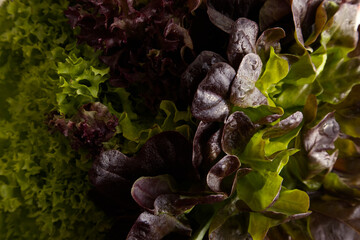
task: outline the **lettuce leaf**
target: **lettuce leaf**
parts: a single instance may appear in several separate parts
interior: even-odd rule
[[[72,27],[79,27],[80,30],[77,35],[78,41],[82,43],[86,43],[95,48],[103,50],[99,57],[110,69],[110,82],[112,86],[128,88],[134,97],[139,97],[143,100],[142,104],[154,114],[156,114],[161,100],[171,100],[180,104],[188,101],[180,90],[180,76],[186,67],[185,56],[185,50],[189,51],[193,50],[193,43],[188,30],[185,27],[185,20],[189,11],[184,0],[160,1],[127,1],[123,2],[111,1],[97,1],[81,0],[73,3],[65,12]]]
[[[1,161],[0,168],[0,216],[0,239],[102,239],[111,225],[111,219],[105,217],[104,213],[96,208],[94,204],[88,197],[87,191],[91,188],[86,175],[91,166],[90,159],[81,156],[70,149],[67,140],[59,134],[50,134],[45,122],[48,114],[57,109],[56,93],[60,93],[56,62],[63,62],[69,53],[76,45],[72,30],[67,26],[67,20],[63,15],[63,10],[69,5],[67,1],[18,1],[6,1],[0,8],[0,46],[2,54],[0,72],[0,84],[2,91],[0,103],[0,147],[1,151],[0,156]]]

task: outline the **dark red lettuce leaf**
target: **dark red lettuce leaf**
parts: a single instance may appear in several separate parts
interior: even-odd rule
[[[298,127],[302,121],[303,119],[303,115],[299,110],[288,117],[280,121],[280,122],[273,126],[269,129],[263,134],[263,138],[274,138],[279,137],[285,134]]]
[[[149,139],[144,145],[136,156],[132,157],[128,157],[116,150],[103,151],[94,162],[89,174],[89,178],[95,189],[94,191],[115,205],[120,209],[124,207],[119,204],[125,202],[132,206],[135,202],[131,199],[131,188],[136,179],[143,176],[155,176],[163,174],[169,174],[177,180],[182,182],[184,188],[192,183],[194,184],[196,180],[195,172],[192,166],[191,159],[192,150],[191,145],[182,135],[176,132],[163,132]]]
[[[99,102],[95,102],[84,105],[80,108],[77,114],[74,115],[71,119],[67,119],[63,116],[56,115],[47,123],[59,131],[71,141],[71,145],[74,149],[78,149],[82,147],[88,149],[91,153],[96,154],[101,151],[103,142],[109,141],[115,133],[116,129],[115,129],[118,124],[118,119],[110,113],[107,107]]]
[[[180,194],[164,194],[157,197],[154,203],[155,211],[156,214],[170,214],[175,216],[183,214],[186,211],[192,209],[195,205],[202,204],[211,204],[223,201],[228,197],[224,194],[209,194],[203,193],[199,194],[199,193],[196,194],[184,193],[184,195]]]
[[[225,124],[223,130],[221,142],[222,150],[226,153],[230,155],[237,155],[241,154],[244,150],[247,144],[256,131],[256,129],[254,125],[251,121],[249,117],[242,112],[237,111],[233,113],[225,120]]]
[[[168,131],[156,135],[149,139],[143,146],[139,152],[134,158],[134,161],[140,162],[139,167],[136,171],[143,174],[137,176],[154,176],[162,174],[168,174],[172,176],[177,180],[182,181],[184,185],[196,179],[194,170],[191,162],[192,156],[192,146],[188,140],[178,132],[172,131]]]
[[[295,53],[302,54],[304,53],[304,41],[311,35],[315,21],[316,10],[322,1],[318,0],[307,1],[297,0],[290,1],[286,0],[267,0],[260,10],[259,21],[260,31],[264,31],[271,27],[280,27],[284,29],[286,33],[286,37],[282,39],[282,45],[287,47],[299,45],[297,48],[292,48],[291,51],[295,51]]]
[[[186,225],[174,217],[166,214],[156,215],[147,212],[143,212],[138,218],[135,223],[132,227],[126,239],[129,240],[158,240],[163,238],[167,235],[172,232],[178,233],[182,235],[190,237],[192,231],[189,225]]]
[[[181,183],[177,182],[169,175],[160,175],[153,177],[140,177],[133,185],[131,191],[132,197],[138,204],[140,206],[150,212],[158,215],[166,213],[175,216],[179,215],[199,204],[209,204],[218,202],[224,200],[227,196],[224,194],[213,194],[201,191],[192,192],[191,190],[181,191]]]
[[[175,217],[199,204],[209,204],[221,201],[228,197],[224,194],[215,194],[205,191],[206,187],[197,180],[191,160],[191,145],[183,136],[176,132],[163,132],[149,139],[144,145],[136,156],[128,157],[116,150],[103,151],[94,162],[93,166],[89,173],[90,182],[95,186],[94,194],[97,194],[97,203],[110,204],[103,208],[108,209],[110,207],[115,214],[119,214],[118,218],[126,217],[142,208],[148,210],[140,215],[128,234],[128,239],[161,239],[170,233],[187,235],[191,234],[191,228]]]
[[[223,178],[230,176],[233,173],[238,170],[241,164],[239,158],[233,155],[227,155],[224,157],[212,167],[208,173],[207,178],[207,184],[212,191],[217,192],[224,192],[228,194],[229,195],[230,194],[228,190],[221,186]],[[232,187],[231,185],[230,188]]]
[[[196,58],[187,68],[184,72],[181,77],[181,84],[182,88],[190,101],[189,103],[191,103],[195,93],[199,84],[206,76],[212,65],[219,62],[225,62],[225,59],[218,54],[210,51],[202,51]]]
[[[216,160],[221,153],[222,152],[221,147],[221,138],[222,128],[220,124],[221,123],[213,122],[208,123],[201,121],[199,124],[194,137],[193,142],[192,164],[198,173],[201,178],[206,175],[210,167],[212,162]]]
[[[235,71],[229,64],[225,63],[217,63],[212,66],[205,79],[200,83],[193,99],[191,111],[194,117],[202,121],[208,122],[217,121],[221,122],[229,115],[230,109],[228,101],[229,88],[235,76]]]
[[[80,42],[85,42],[97,49],[102,49],[103,53],[100,59],[110,67],[110,83],[114,86],[128,88],[134,98],[144,98],[143,104],[149,109],[155,111],[160,100],[167,99],[181,103],[185,100],[179,90],[181,73],[185,70],[186,66],[182,56],[185,48],[193,49],[193,45],[189,32],[185,29],[183,23],[188,13],[185,0],[173,0],[169,1],[161,0],[149,1],[145,6],[132,1],[117,1],[103,0],[99,1],[81,0],[69,8],[65,13],[73,27],[80,26],[80,32],[77,37]]]
[[[267,100],[265,96],[254,86],[259,77],[262,69],[262,62],[259,56],[253,53],[248,53],[242,60],[239,67],[235,78],[231,86],[230,102],[236,106],[244,108],[256,106],[261,105],[267,105]]]
[[[312,235],[314,239],[360,239],[360,205],[359,201],[355,200],[343,199],[326,200],[322,199],[312,199],[310,208],[313,212],[310,218],[310,228]]]
[[[246,54],[251,53],[255,53],[255,45],[258,32],[258,27],[257,23],[250,20],[246,18],[238,18],[233,24],[231,30],[229,43],[227,49],[227,55],[229,63],[236,69],[239,67],[241,61]]]
[[[293,19],[295,27],[295,33],[298,40],[303,46],[304,44],[304,38],[302,33],[301,24],[304,20],[306,15],[307,9],[307,3],[306,1],[298,0],[292,0],[291,5],[292,15],[293,13]],[[315,1],[310,1],[313,2]]]
[[[331,155],[327,152],[335,149],[334,141],[338,138],[340,133],[340,129],[339,125],[335,119],[334,112],[330,112],[314,127],[305,133],[303,141],[306,153],[307,151],[308,161],[308,168],[310,176],[318,174],[324,170],[330,171],[335,163],[338,154],[338,150],[334,151]]]
[[[281,49],[280,40],[286,36],[285,32],[282,28],[276,27],[274,28],[267,29],[260,35],[261,36],[257,39],[255,49],[256,47],[256,53],[259,55],[263,62],[265,62],[268,60],[270,53],[270,48],[273,47],[276,53],[280,53]]]
[[[145,209],[149,211],[154,211],[154,205],[155,199],[161,195],[175,192],[174,186],[175,182],[173,178],[169,175],[160,175],[153,177],[141,177],[135,181],[132,187],[131,192],[132,197],[136,201],[138,205]]]
[[[89,179],[92,185],[95,187],[91,192],[92,199],[103,209],[108,213],[117,215],[127,213],[135,212],[139,210],[139,208],[133,200],[130,194],[130,190],[134,180],[137,176],[137,174],[142,174],[137,172],[137,168],[139,167],[139,163],[128,157],[116,150],[110,150],[104,152],[93,162],[93,166],[89,172]]]
[[[254,124],[256,128],[262,127],[262,125],[267,125],[275,121],[280,118],[281,118],[282,115],[278,114],[270,114],[272,115],[268,115],[259,119],[260,120],[255,121]]]

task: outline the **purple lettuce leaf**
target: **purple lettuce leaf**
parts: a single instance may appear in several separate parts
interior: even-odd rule
[[[159,215],[164,213],[176,216],[180,215],[187,211],[191,209],[196,205],[203,204],[211,204],[220,202],[226,199],[227,197],[226,195],[221,193],[217,194],[209,193],[182,193],[180,194],[163,194],[157,197],[154,203],[155,214]]]
[[[162,239],[168,234],[173,232],[178,233],[182,235],[190,237],[192,231],[189,225],[184,224],[174,217],[166,214],[156,215],[147,212],[143,212],[138,218],[132,227],[126,239],[129,240],[157,240]]]
[[[267,100],[265,96],[254,86],[259,77],[262,69],[262,62],[259,56],[253,53],[248,53],[242,60],[239,67],[235,78],[231,86],[230,102],[236,106],[244,108],[256,106],[261,105],[267,105]]]
[[[264,31],[271,27],[280,27],[284,29],[287,36],[281,41],[284,46],[289,47],[289,51],[302,55],[305,51],[305,47],[307,47],[304,43],[309,36],[311,36],[313,30],[313,26],[315,22],[316,12],[322,1],[321,0],[307,1],[298,0],[290,1],[284,0],[280,1],[274,0],[269,0],[265,2],[260,11],[259,21],[260,31]]]
[[[187,68],[183,73],[181,77],[181,86],[191,103],[197,88],[199,84],[206,76],[212,65],[219,62],[225,62],[225,59],[218,54],[210,51],[202,51],[196,58]]]
[[[183,21],[189,13],[184,0],[172,1],[157,0],[151,1],[143,5],[132,1],[112,1],[104,0],[98,1],[82,0],[69,7],[65,14],[68,18],[72,27],[80,26],[80,32],[77,36],[79,41],[87,43],[97,49],[104,50],[100,59],[110,67],[110,83],[117,87],[127,87],[133,97],[143,99],[142,104],[154,112],[162,99],[177,101],[179,104],[186,100],[179,90],[181,73],[186,69],[184,58],[185,49],[193,50],[193,44],[189,32],[184,28]]]
[[[118,119],[110,113],[107,107],[99,102],[95,102],[84,105],[80,108],[77,114],[74,115],[71,119],[67,119],[63,116],[54,115],[53,119],[49,120],[49,125],[53,127],[59,131],[71,141],[71,146],[76,149],[84,148],[95,154],[102,150],[102,143],[110,140],[114,136],[116,129],[115,129],[118,124]]]
[[[295,27],[295,32],[296,38],[301,45],[304,45],[304,38],[302,33],[301,24],[304,20],[306,15],[307,7],[307,3],[306,1],[298,0],[292,0],[291,5],[292,15],[293,13],[293,19]],[[313,2],[315,1],[310,1]]]
[[[187,182],[196,179],[194,170],[191,161],[192,147],[185,137],[183,137],[180,133],[173,131],[168,131],[156,135],[148,140],[143,146],[139,152],[134,158],[134,161],[141,162],[138,172],[144,172],[139,176],[153,176],[163,174],[168,174],[173,176],[177,180],[183,181],[183,186]]]
[[[221,184],[222,184],[222,180],[238,170],[241,164],[239,158],[233,155],[227,155],[224,157],[213,166],[208,173],[207,178],[207,184],[212,191],[217,192],[224,192],[228,194],[229,195],[230,193],[228,189],[224,189]],[[231,185],[230,188],[232,187]]]
[[[274,49],[276,53],[280,53],[281,49],[281,47],[280,40],[286,36],[285,32],[282,28],[276,27],[272,28],[269,28],[262,32],[262,33],[257,40],[255,46],[257,55],[258,54],[264,63],[265,62],[269,59],[270,51],[271,47],[274,48]]]
[[[206,175],[212,163],[218,158],[222,151],[221,146],[221,138],[222,128],[220,124],[216,122],[212,122],[208,123],[201,121],[199,124],[194,137],[193,142],[192,163],[197,172],[201,178]]]
[[[260,125],[268,125],[272,123],[278,119],[281,118],[282,115],[280,114],[271,114],[266,116],[265,116],[254,122],[255,127],[258,128],[262,126]]]
[[[89,179],[95,188],[94,191],[103,197],[104,201],[112,202],[115,206],[113,211],[120,210],[127,210],[122,205],[124,202],[131,206],[135,203],[132,199],[131,194],[131,188],[135,180],[143,176],[155,176],[163,174],[169,174],[177,180],[183,182],[184,187],[195,182],[196,176],[191,163],[191,144],[180,134],[176,132],[163,132],[149,139],[141,149],[137,155],[132,157],[128,157],[117,150],[110,150],[102,152],[94,162],[92,167],[89,172]]]
[[[341,199],[325,200],[327,199],[312,199],[311,204],[311,209],[313,213],[310,218],[310,228],[312,235],[314,239],[360,239],[360,205],[357,200]]]
[[[154,202],[160,195],[167,194],[175,192],[174,186],[176,181],[169,175],[160,175],[153,177],[141,177],[135,181],[131,189],[131,195],[138,205],[147,210],[153,213],[154,207]]]
[[[258,27],[257,23],[250,20],[246,18],[238,18],[233,24],[231,29],[229,43],[227,49],[227,55],[229,63],[236,69],[237,69],[244,56],[250,53],[255,53],[255,48],[256,40],[258,32]]]
[[[89,179],[91,184],[95,187],[91,192],[92,197],[95,202],[108,213],[113,214],[122,215],[125,213],[133,211],[135,212],[140,209],[132,199],[130,192],[134,179],[136,179],[138,172],[139,163],[116,150],[110,150],[102,153],[99,156],[93,163],[93,165],[89,172]]]
[[[224,193],[210,193],[204,185],[198,180],[192,164],[192,151],[191,144],[179,133],[170,131],[161,133],[149,139],[135,156],[129,157],[116,150],[103,151],[94,162],[89,174],[90,182],[96,187],[92,193],[96,195],[98,204],[107,204],[107,206],[100,206],[121,218],[127,217],[144,209],[148,211],[141,214],[133,226],[128,236],[129,240],[141,236],[142,232],[146,231],[146,239],[159,239],[172,232],[177,232],[189,234],[191,229],[180,220],[184,213],[199,204],[210,204],[222,201],[228,197]],[[178,219],[173,216],[178,216]]]
[[[303,119],[303,115],[302,112],[298,111],[288,117],[280,121],[280,122],[273,126],[269,129],[263,134],[263,138],[274,138],[282,136],[291,131],[299,126]]]
[[[202,121],[208,122],[217,121],[221,122],[227,117],[230,111],[230,107],[227,101],[228,96],[229,92],[229,88],[235,76],[235,71],[229,64],[225,63],[215,63],[211,68],[206,77],[199,85],[194,97],[192,104],[191,111],[194,117]]]
[[[244,150],[247,144],[256,131],[255,127],[247,115],[242,112],[237,111],[233,113],[225,120],[225,124],[223,130],[221,141],[222,150],[226,153],[230,155],[240,155]]]
[[[304,148],[307,153],[308,159],[308,168],[310,176],[316,175],[320,173],[324,170],[330,171],[333,167],[337,158],[338,154],[338,150],[334,151],[331,155],[327,152],[335,149],[334,141],[338,138],[340,133],[340,129],[339,125],[335,119],[334,112],[331,112],[324,117],[317,125],[305,133],[303,141],[304,141]]]

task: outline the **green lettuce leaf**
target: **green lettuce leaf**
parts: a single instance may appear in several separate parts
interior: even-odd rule
[[[56,93],[60,93],[56,62],[64,62],[70,51],[77,47],[72,31],[67,24],[67,20],[63,15],[63,10],[68,6],[68,1],[17,1],[6,1],[0,8],[0,47],[1,51],[0,76],[0,150],[0,239],[102,239],[111,225],[111,219],[105,217],[104,213],[97,209],[86,193],[91,188],[87,178],[87,173],[91,165],[91,160],[72,151],[67,140],[59,134],[50,134],[49,130],[45,123],[48,114],[57,109]],[[78,52],[83,50],[80,46]]]
[[[327,50],[327,60],[323,70],[317,79],[323,89],[322,93],[319,95],[319,99],[332,104],[336,104],[344,100],[346,96],[350,93],[352,87],[359,83],[360,73],[360,58],[350,58],[346,56],[349,51],[349,49],[341,47],[335,47]]]
[[[96,101],[99,96],[100,84],[104,82],[108,79],[109,68],[96,68],[100,65],[98,59],[99,53],[93,53],[85,59],[77,56],[74,52],[71,52],[66,59],[65,62],[58,62],[57,72],[60,77],[60,84],[61,92],[57,93],[58,109],[60,113],[68,116],[72,116],[84,104]],[[93,50],[89,49],[90,53]]]
[[[256,171],[252,171],[244,176],[237,177],[237,183],[236,187],[237,195],[239,199],[244,201],[253,211],[261,211],[266,209],[275,199],[280,192],[281,184],[283,179],[277,173],[264,171],[260,172]]]
[[[174,130],[179,132],[189,140],[191,139],[194,134],[195,124],[192,119],[190,108],[186,111],[179,111],[173,102],[165,100],[160,103],[160,110],[155,119],[141,119],[135,115],[124,111],[120,113],[115,111],[115,116],[117,113],[119,120],[119,125],[117,129],[117,135],[105,145],[109,148],[119,147],[124,154],[131,154],[136,153],[149,138],[161,132]]]

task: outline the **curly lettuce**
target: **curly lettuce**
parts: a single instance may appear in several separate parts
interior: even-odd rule
[[[106,218],[103,212],[97,209],[94,204],[88,197],[87,192],[90,188],[86,171],[91,167],[90,160],[81,156],[69,148],[68,141],[59,134],[51,134],[45,122],[48,114],[53,111],[58,109],[56,94],[61,91],[56,62],[63,62],[71,50],[76,48],[75,41],[72,30],[67,24],[67,20],[63,15],[63,10],[68,6],[68,1],[38,1],[7,1],[0,7],[0,47],[2,51],[0,73],[1,97],[0,132],[0,180],[1,193],[0,198],[0,239],[98,239],[104,237],[104,232],[111,227],[111,220]],[[76,51],[83,51],[83,46]],[[97,56],[92,52],[92,59]]]

